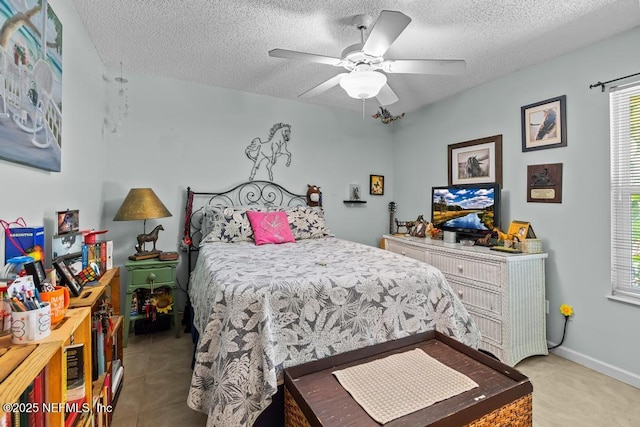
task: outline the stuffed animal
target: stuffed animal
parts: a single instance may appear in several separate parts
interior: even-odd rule
[[[307,206],[321,206],[322,193],[319,186],[314,185],[308,185],[308,189],[306,195]]]

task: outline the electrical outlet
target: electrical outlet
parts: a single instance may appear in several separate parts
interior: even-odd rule
[[[549,314],[550,310],[549,309],[549,300],[545,300],[545,308],[546,314]]]

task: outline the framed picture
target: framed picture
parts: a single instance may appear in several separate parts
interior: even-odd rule
[[[562,203],[562,163],[551,164],[527,165],[527,202],[558,203]]]
[[[82,235],[79,231],[78,233],[70,233],[59,235],[54,235],[52,238],[52,259],[63,258],[68,258],[77,256],[81,254],[83,241]]]
[[[380,175],[370,175],[370,195],[384,195],[384,176]]]
[[[509,227],[507,234],[515,236],[521,241],[525,239],[529,232],[530,223],[521,221],[512,221]]]
[[[465,184],[494,183],[502,184],[502,134],[493,136],[469,141],[448,145],[448,185]]]
[[[51,262],[59,276],[62,284],[68,287],[70,291],[75,297],[79,296],[82,290],[82,285],[79,284],[75,277],[70,270],[66,263],[64,259],[58,259]]]
[[[68,210],[64,211],[57,211],[57,234],[62,234],[75,232],[79,232],[79,210]]]
[[[529,151],[552,148],[567,146],[566,115],[566,94],[558,97],[549,99],[539,102],[521,107],[522,125],[522,152]]]
[[[349,189],[349,200],[354,201],[359,201],[361,198],[361,194],[360,185],[358,184],[350,184]]]
[[[39,260],[24,264],[24,268],[28,275],[32,275],[34,283],[36,287],[39,287],[42,282],[46,279],[46,273],[41,261]]]

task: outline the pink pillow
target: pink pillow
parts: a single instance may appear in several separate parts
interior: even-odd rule
[[[256,245],[273,243],[278,244],[288,242],[296,242],[289,226],[287,214],[281,211],[275,212],[268,212],[246,211],[254,234],[254,238]]]

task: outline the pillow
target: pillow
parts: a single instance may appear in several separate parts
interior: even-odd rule
[[[256,245],[271,244],[269,243],[277,244],[289,242],[296,242],[289,226],[288,219],[286,213],[281,211],[267,212],[247,211],[246,213],[249,219],[253,233]]]
[[[266,211],[266,206],[254,206],[211,207],[205,210],[205,216],[203,219],[203,238],[201,243],[217,242],[234,243],[244,241],[253,241],[253,231],[246,213],[250,210],[257,211]],[[205,235],[205,229],[210,231]]]
[[[283,211],[287,214],[289,225],[293,235],[296,240],[320,238],[332,235],[326,224],[324,217],[322,207],[316,207],[304,206],[300,206],[283,208],[278,209]]]

